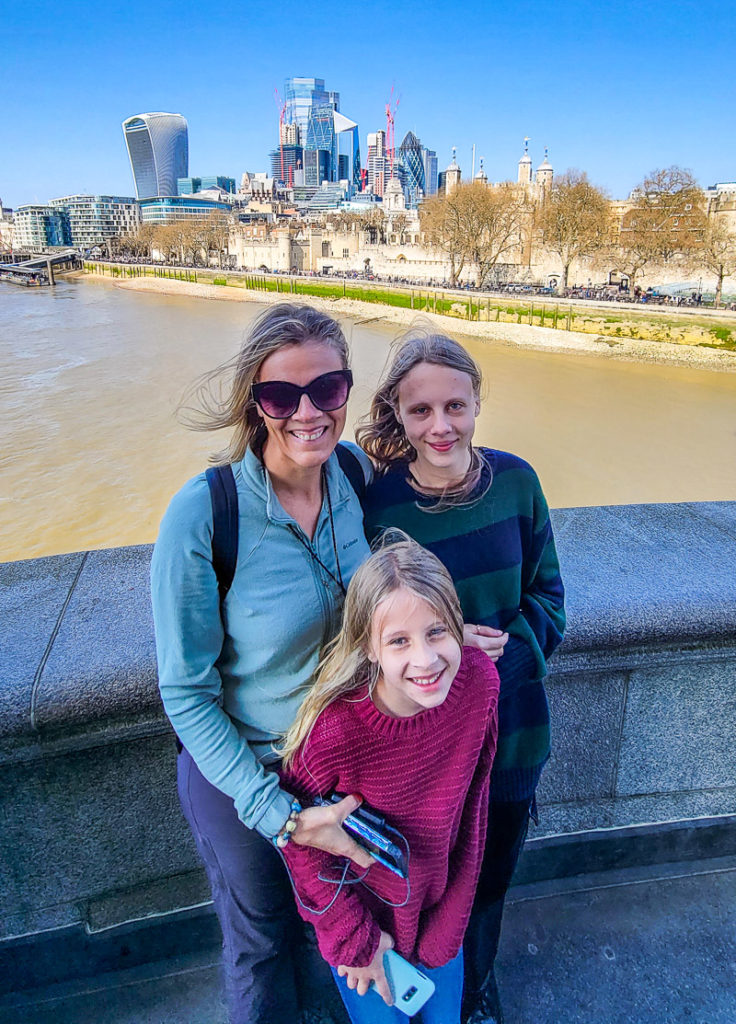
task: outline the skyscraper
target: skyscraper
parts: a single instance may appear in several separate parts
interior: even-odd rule
[[[357,124],[339,112],[340,96],[338,92],[326,90],[324,80],[315,78],[287,78],[285,89],[286,100],[281,135],[283,144],[290,138],[298,139],[303,151],[304,182],[307,186],[319,187],[323,181],[335,182],[347,179],[351,190],[360,188],[360,154]],[[286,154],[284,160],[284,178],[286,178]],[[279,168],[282,157],[279,152]]]
[[[399,148],[398,155],[405,172],[405,194],[408,206],[414,208],[426,193],[425,176],[423,153],[423,148],[420,141],[413,132],[409,131],[405,136]]]
[[[180,114],[155,112],[136,115],[125,120],[122,125],[138,199],[177,195],[177,178],[188,178],[188,131],[186,119]]]

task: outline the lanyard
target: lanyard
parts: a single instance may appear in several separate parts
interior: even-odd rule
[[[289,529],[305,548],[314,562],[318,564],[340,589],[344,598],[346,591],[343,581],[336,538],[333,513],[330,493],[325,470],[323,465],[321,472],[322,489],[326,495],[333,547],[337,569],[337,577],[322,561],[300,531],[293,525],[289,523]]]

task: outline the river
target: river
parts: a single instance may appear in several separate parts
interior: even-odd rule
[[[76,550],[151,542],[170,495],[206,463],[207,453],[221,446],[225,438],[187,431],[173,415],[184,390],[198,375],[230,357],[237,349],[245,327],[263,308],[250,302],[224,302],[127,291],[102,282],[63,281],[54,289],[24,289],[0,284],[0,404],[3,426],[0,503],[1,562]],[[736,499],[736,374],[647,363],[627,363],[595,357],[522,350],[473,338],[462,339],[485,373],[488,389],[476,430],[476,441],[518,453],[536,466],[551,506]],[[357,383],[348,410],[349,425],[365,410],[398,327],[380,320],[368,323],[346,323]]]

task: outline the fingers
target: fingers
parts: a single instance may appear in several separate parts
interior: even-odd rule
[[[391,1006],[394,1001],[385,972],[382,968],[374,979],[376,990],[382,998],[385,1004]]]
[[[467,628],[477,635],[491,637],[500,637],[506,634],[502,630],[487,626],[478,624],[476,625],[466,624]]]
[[[361,805],[363,798],[356,794],[352,794],[345,797],[333,806],[332,810],[337,813],[339,823],[342,824],[347,817]]]
[[[353,840],[348,837],[344,852],[350,859],[364,869],[370,868],[375,862],[373,857],[363,848]]]

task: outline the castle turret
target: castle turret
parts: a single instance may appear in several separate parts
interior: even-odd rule
[[[518,183],[528,185],[532,184],[532,161],[529,155],[528,150],[529,137],[525,137],[524,142],[524,153],[518,164]]]
[[[461,170],[456,161],[456,148],[453,146],[452,155],[452,162],[447,168],[445,174],[445,191],[447,195],[451,194],[459,186],[461,179]]]
[[[488,180],[487,176],[485,173],[483,163],[483,159],[481,156],[480,161],[480,166],[474,177],[474,182],[479,184],[488,185]]]
[[[544,159],[537,169],[536,174],[536,184],[545,190],[551,187],[553,179],[553,169],[548,160],[548,150],[545,146],[545,152]]]

